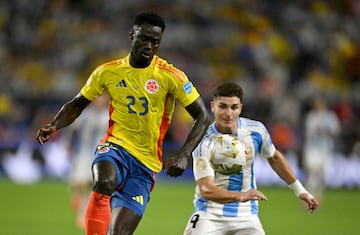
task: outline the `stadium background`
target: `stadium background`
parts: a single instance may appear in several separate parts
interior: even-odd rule
[[[322,94],[341,120],[342,132],[338,138],[332,164],[327,173],[328,187],[359,195],[360,180],[360,115],[360,0],[331,1],[307,0],[280,1],[242,0],[235,1],[199,0],[152,1],[144,0],[87,0],[72,1],[68,0],[47,1],[43,0],[2,0],[0,4],[0,175],[2,180],[25,184],[36,189],[40,181],[49,181],[64,186],[69,168],[69,154],[64,150],[61,130],[47,145],[41,148],[34,139],[37,128],[51,118],[62,103],[73,96],[85,81],[96,65],[125,55],[130,47],[128,35],[135,14],[143,10],[154,10],[165,18],[167,26],[160,49],[159,54],[185,71],[208,103],[214,86],[219,82],[226,80],[238,82],[245,88],[244,116],[261,120],[268,126],[275,143],[286,155],[300,179],[305,175],[302,169],[303,121],[312,94]],[[182,109],[177,109],[174,121],[164,143],[165,159],[183,142],[191,121]],[[256,162],[259,186],[284,186],[263,162]],[[161,182],[165,181],[192,184],[190,168],[181,179],[173,180],[162,174],[158,175]],[[14,185],[10,185],[8,194],[12,194]]]

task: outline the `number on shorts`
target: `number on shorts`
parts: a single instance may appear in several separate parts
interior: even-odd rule
[[[190,223],[194,224],[192,226],[192,228],[195,228],[196,227],[196,223],[197,223],[199,219],[199,215],[198,214],[194,214],[191,219],[190,222]]]

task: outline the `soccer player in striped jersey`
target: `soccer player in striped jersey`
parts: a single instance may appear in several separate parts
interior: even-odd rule
[[[94,99],[106,92],[110,95],[109,114],[109,127],[103,139],[103,144],[98,146],[92,166],[93,178],[93,185],[86,212],[86,235],[120,234],[125,235],[133,233],[141,219],[150,197],[150,193],[153,188],[156,174],[164,167],[167,174],[173,177],[180,176],[186,168],[191,154],[205,133],[209,125],[209,115],[201,97],[184,72],[156,55],[165,27],[162,17],[152,12],[145,12],[136,16],[134,24],[129,35],[132,42],[130,52],[126,57],[101,65],[94,70],[86,83],[75,97],[63,105],[50,123],[39,129],[37,136],[40,145],[48,140],[53,132],[71,124]],[[165,135],[169,127],[174,110],[176,99],[183,106],[194,119],[194,123],[184,144],[180,149],[177,155],[169,158],[163,167],[162,154],[162,146]]]
[[[187,226],[184,232],[185,235],[201,235],[205,234],[212,235],[230,234],[247,235],[261,235],[265,234],[263,227],[258,216],[258,200],[267,200],[266,196],[257,190],[254,168],[254,160],[257,155],[267,160],[272,168],[289,186],[299,198],[307,203],[308,209],[312,212],[318,207],[319,203],[302,185],[296,177],[282,153],[279,152],[272,143],[270,135],[264,125],[259,121],[249,119],[240,116],[242,109],[243,91],[241,87],[234,83],[224,83],[216,88],[210,105],[215,119],[200,143],[193,153],[193,167],[194,177],[196,181],[195,197],[194,202],[195,210],[188,221]],[[213,170],[209,162],[209,147],[213,137],[220,134],[232,134],[241,139],[248,154],[247,162],[239,174],[228,176],[217,173]]]

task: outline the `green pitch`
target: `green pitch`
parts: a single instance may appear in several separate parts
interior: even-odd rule
[[[352,190],[328,190],[325,195],[323,206],[313,214],[308,213],[288,188],[263,187],[259,187],[270,199],[266,202],[260,202],[260,214],[263,225],[268,235],[311,235],[315,234],[338,235],[352,235],[359,234],[358,230],[360,205],[360,189]],[[75,216],[70,207],[70,189],[66,183],[55,181],[45,181],[32,185],[16,185],[4,179],[0,179],[0,225],[0,234],[17,235],[37,235],[41,234],[62,235],[80,235],[85,233],[75,227]],[[171,179],[165,182],[161,181],[157,184],[144,217],[134,235],[177,235],[182,233],[188,218],[192,211],[193,189],[194,183],[183,183]]]

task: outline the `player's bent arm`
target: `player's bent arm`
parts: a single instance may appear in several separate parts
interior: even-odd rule
[[[210,123],[209,115],[203,101],[201,97],[200,97],[191,104],[185,107],[187,111],[192,117],[194,119],[194,123],[183,145],[177,155],[174,157],[169,158],[164,166],[165,171],[172,177],[177,177],[183,174],[187,167],[189,159],[191,158],[191,154],[199,143],[206,132]]]
[[[74,98],[63,105],[53,119],[50,124],[56,127],[56,130],[60,129],[69,125],[78,117],[79,117],[81,113],[91,102],[91,101],[86,98],[80,93],[78,93]]]
[[[251,200],[267,200],[267,197],[261,192],[257,190],[253,189],[250,190],[246,192],[236,192],[230,191],[220,188],[215,185],[214,184],[214,177],[212,176],[207,176],[197,180],[197,183],[199,187],[201,193],[204,198],[204,199],[212,201],[223,204],[234,202],[245,202]]]
[[[191,154],[196,147],[200,142],[202,138],[205,134],[210,124],[210,118],[207,110],[202,98],[200,97],[199,97],[192,103],[186,107],[185,107],[187,111],[192,117],[194,121],[194,123],[181,149],[180,148],[179,156],[185,156],[189,158],[191,157]]]
[[[49,139],[51,134],[57,130],[69,125],[81,114],[81,112],[92,102],[86,98],[80,93],[78,93],[73,99],[63,105],[55,116],[53,120],[38,130],[36,138],[40,144],[44,143]]]

